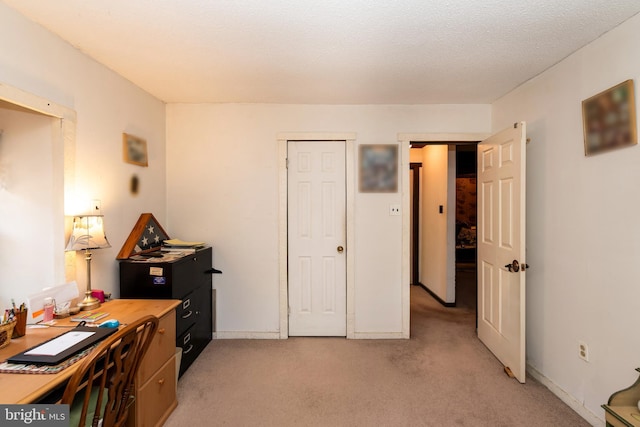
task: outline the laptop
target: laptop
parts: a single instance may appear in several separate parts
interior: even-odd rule
[[[36,346],[8,358],[6,362],[18,364],[57,365],[63,362],[70,357],[84,350],[90,346],[99,342],[117,331],[118,328],[93,327],[79,326]]]

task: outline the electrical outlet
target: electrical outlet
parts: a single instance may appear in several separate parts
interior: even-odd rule
[[[400,205],[398,204],[393,204],[389,205],[389,215],[392,216],[399,216],[400,214]]]
[[[583,360],[586,362],[589,362],[589,348],[587,344],[579,340],[578,345],[578,356]]]

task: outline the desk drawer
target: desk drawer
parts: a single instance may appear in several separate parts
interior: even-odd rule
[[[193,291],[183,298],[181,303],[176,309],[176,317],[177,321],[176,326],[176,331],[177,335],[181,335],[191,326],[196,322],[196,300]]]
[[[134,414],[136,426],[153,426],[162,425],[176,406],[177,406],[175,368],[176,358],[174,354],[149,381],[140,387],[137,391],[135,409]]]
[[[177,338],[176,345],[177,346],[182,348],[182,358],[179,375],[182,376],[211,340],[210,334],[208,338],[199,335],[198,326],[197,324],[188,329],[185,333],[181,335]]]
[[[197,338],[195,334],[195,328],[196,327],[192,326],[184,333],[177,338],[176,342],[176,346],[182,348],[182,358],[180,370],[179,375],[181,376],[191,364],[195,359],[199,353],[198,342]]]
[[[183,357],[185,356],[188,358],[192,350],[194,337],[194,328],[190,327],[187,331],[180,335],[176,338],[176,347],[181,347],[183,351]]]
[[[175,327],[176,323],[176,315],[174,310],[160,318],[158,329],[144,358],[137,374],[136,380],[139,384],[143,384],[171,357],[175,355],[176,340],[175,342],[176,331]]]

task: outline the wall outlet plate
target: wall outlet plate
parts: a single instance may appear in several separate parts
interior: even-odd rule
[[[589,348],[587,344],[579,340],[578,345],[578,357],[586,362],[589,362]]]
[[[398,216],[401,214],[400,211],[400,205],[398,204],[390,204],[389,207],[389,215],[392,216]]]

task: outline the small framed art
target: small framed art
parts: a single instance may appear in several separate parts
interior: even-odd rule
[[[582,101],[585,155],[589,156],[619,148],[637,144],[634,87],[634,80],[628,80]]]
[[[360,145],[359,152],[359,188],[360,192],[373,193],[393,193],[398,191],[398,146],[387,144],[377,144],[373,145]]]
[[[145,140],[129,134],[123,133],[123,158],[125,162],[141,166],[147,167],[148,165],[147,144]]]

